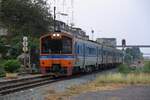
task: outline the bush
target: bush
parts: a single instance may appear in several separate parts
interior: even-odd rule
[[[12,73],[17,72],[20,67],[20,64],[18,60],[10,60],[6,61],[7,62],[3,65],[6,66],[4,68],[6,72],[8,72]]]
[[[146,72],[150,73],[150,61],[147,62],[146,61],[143,69],[144,72]]]
[[[3,67],[1,65],[0,68],[0,77],[4,77],[5,76],[5,72]]]
[[[121,73],[129,73],[131,70],[127,64],[122,64],[118,67],[118,71]]]
[[[0,77],[6,76],[5,75],[4,64],[6,61],[7,60],[1,59],[0,60]]]

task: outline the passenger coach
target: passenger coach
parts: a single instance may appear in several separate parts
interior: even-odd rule
[[[44,73],[56,73],[64,75],[72,75],[73,73],[86,72],[90,72],[94,70],[104,69],[104,68],[116,66],[122,62],[122,53],[121,51],[114,48],[108,47],[100,44],[96,42],[79,38],[76,37],[69,33],[61,32],[55,32],[48,34],[41,37],[40,40],[40,64],[41,72]]]

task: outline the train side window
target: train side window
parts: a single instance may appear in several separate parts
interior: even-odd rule
[[[89,56],[90,51],[88,46],[87,48],[87,55]]]
[[[81,52],[82,57],[83,55],[83,46],[82,44],[80,48]]]
[[[77,47],[77,54],[79,54],[79,44]]]
[[[81,44],[79,47],[79,55],[83,54],[82,53],[82,50],[81,46],[82,48]]]
[[[93,54],[92,53],[92,51],[90,47],[89,49],[89,55]]]
[[[99,51],[100,55],[102,54],[101,48]]]
[[[87,48],[86,46],[86,55],[89,56],[90,51],[88,46]]]
[[[96,48],[94,48],[93,51],[93,55],[96,55]]]

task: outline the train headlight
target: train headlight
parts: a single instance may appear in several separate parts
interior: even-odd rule
[[[56,35],[57,34],[53,34],[54,38]]]
[[[60,35],[61,34],[57,34],[58,38]]]

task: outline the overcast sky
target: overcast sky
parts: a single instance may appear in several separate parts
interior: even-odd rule
[[[74,0],[74,22],[77,27],[80,27],[87,32],[87,34],[91,36],[91,31],[93,28],[95,32],[94,34],[94,38],[98,37],[102,38],[103,37],[113,38],[111,37],[117,38],[118,45],[119,44],[121,44],[121,41],[124,37],[127,41],[127,44],[150,44],[150,0]],[[65,1],[66,3],[64,4],[69,5],[71,4],[67,3],[72,0],[55,0],[58,1]],[[63,7],[58,6],[59,5],[57,2],[58,9],[58,10],[62,10]],[[144,49],[143,51],[150,53],[150,49]],[[69,7],[66,7],[67,10],[66,11],[68,11]],[[62,5],[62,3],[59,4]]]

